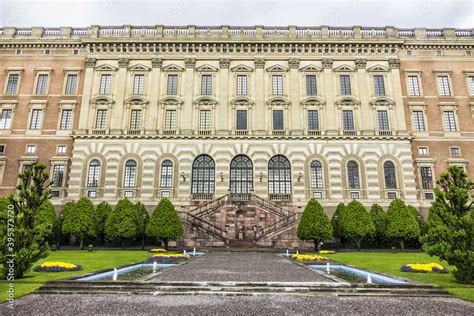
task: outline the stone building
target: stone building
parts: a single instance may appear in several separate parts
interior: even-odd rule
[[[446,162],[435,162],[448,148],[458,146],[463,155],[444,160],[472,168],[468,163],[472,155],[472,107],[467,91],[474,60],[468,53],[472,50],[473,30],[439,30],[382,28],[282,27],[164,27],[93,27],[85,29],[24,29],[4,28],[0,34],[1,68],[22,67],[22,61],[50,60],[60,74],[70,67],[77,67],[79,92],[74,98],[76,103],[72,138],[74,143],[67,181],[67,192],[55,198],[57,206],[85,195],[97,203],[104,200],[114,204],[122,197],[139,200],[152,209],[162,197],[170,198],[186,223],[185,243],[220,246],[229,243],[254,243],[267,246],[298,246],[295,230],[299,215],[310,197],[318,198],[330,215],[338,203],[357,199],[368,206],[376,202],[386,207],[397,196],[417,207],[426,207],[432,191],[417,183],[426,181],[424,165],[431,167],[432,181],[446,166]],[[443,70],[454,89],[453,96],[435,98],[433,71]],[[7,151],[3,160],[4,180],[18,172],[21,154]],[[435,118],[435,110],[450,119],[449,109],[454,109],[457,130],[439,134],[440,118]],[[412,119],[419,107],[427,117],[426,132],[414,131]],[[65,98],[57,87],[56,95],[50,95],[53,112],[47,118],[58,120],[58,110]],[[52,148],[53,137],[45,133],[38,140],[38,147]],[[413,87],[412,73],[416,75],[423,94],[406,96]],[[0,106],[7,107],[9,100],[21,100],[22,94],[11,97],[3,93]],[[418,157],[419,146],[429,147],[430,156]],[[74,47],[78,52],[61,53],[66,47]],[[49,149],[42,161],[56,155]],[[5,143],[14,139],[9,136],[0,140]],[[444,109],[433,109],[441,102]],[[59,126],[50,133],[61,133]],[[27,80],[37,82],[30,73]],[[1,186],[5,193],[12,188]],[[41,52],[47,48],[50,56]]]

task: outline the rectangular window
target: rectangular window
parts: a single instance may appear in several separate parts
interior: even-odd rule
[[[237,110],[236,113],[236,119],[237,117],[236,125],[236,129],[239,130],[246,130],[248,129],[247,122],[247,110]]]
[[[166,110],[165,115],[165,124],[164,129],[167,130],[175,130],[176,128],[176,110]]]
[[[316,75],[306,75],[306,95],[309,96],[316,96],[317,94],[317,86]]]
[[[283,110],[273,110],[273,130],[284,130],[284,115]]]
[[[12,110],[13,109],[4,109],[1,111],[0,122],[0,129],[9,129],[11,128]]]
[[[452,111],[444,111],[443,114],[444,115],[445,131],[454,132],[457,130],[456,125],[454,112]]]
[[[17,92],[19,81],[19,74],[10,74],[8,78],[6,93],[8,95],[18,94],[17,93]]]
[[[68,95],[72,95],[76,94],[77,82],[78,75],[76,74],[68,74],[67,77],[66,81],[65,94]]]
[[[450,147],[450,155],[455,157],[459,157],[460,155],[460,148],[458,147]]]
[[[273,75],[272,78],[272,94],[275,95],[282,95],[283,93],[283,76],[281,75]]]
[[[72,110],[70,109],[64,109],[61,114],[60,129],[63,130],[67,130],[71,129],[72,114]]]
[[[29,154],[34,154],[36,151],[36,145],[27,145],[26,149],[26,153]]]
[[[415,131],[425,131],[425,127],[424,116],[423,111],[413,111],[412,113],[413,123],[413,127]]]
[[[167,80],[167,94],[170,95],[177,95],[178,85],[178,75],[168,75]]]
[[[420,170],[421,177],[422,183],[422,188],[426,190],[427,189],[433,189],[433,183],[432,168],[430,167],[421,167]]]
[[[142,112],[141,110],[131,110],[130,123],[130,129],[133,130],[138,130],[141,128]]]
[[[109,74],[103,74],[102,76],[101,74],[100,89],[99,93],[103,95],[107,95],[110,94],[111,82],[111,75]]]
[[[38,76],[35,94],[37,94],[41,95],[46,94],[46,91],[48,83],[48,74],[39,74]]]
[[[0,155],[4,155],[5,153],[6,145],[2,144],[0,144]]]
[[[469,95],[473,96],[474,94],[474,76],[468,76],[468,85]]]
[[[54,187],[61,187],[63,186],[63,182],[65,167],[64,165],[54,165],[53,168],[52,177],[52,181],[51,186]]]
[[[448,76],[438,76],[438,80],[439,92],[441,96],[449,96],[451,95],[449,83]]]
[[[211,95],[212,93],[212,75],[202,75],[201,78],[201,94],[204,95]]]
[[[105,109],[98,109],[97,112],[95,129],[102,130],[106,128],[107,114],[107,110]]]
[[[419,147],[418,150],[419,151],[419,155],[424,155],[422,156],[428,155],[428,147]]]
[[[379,130],[386,131],[390,130],[388,116],[388,112],[385,110],[378,110],[377,113],[378,122],[378,126]]]
[[[210,130],[211,128],[211,110],[201,110],[200,113],[200,130]]]
[[[308,110],[308,130],[319,130],[319,122],[318,111],[316,110]]]
[[[40,129],[43,111],[42,109],[33,109],[32,112],[30,124],[30,129]]]
[[[420,96],[420,88],[419,83],[418,76],[408,76],[407,80],[408,82],[408,91],[410,96]]]
[[[237,75],[237,95],[247,95],[247,75]]]
[[[133,93],[135,95],[140,95],[144,93],[144,82],[145,76],[142,74],[138,74],[134,76]]]
[[[352,110],[343,110],[342,113],[343,126],[343,130],[348,131],[354,131],[355,129],[354,123],[353,112]]]
[[[60,154],[65,154],[66,152],[66,147],[67,149],[66,145],[58,145],[57,148],[57,153]]]
[[[385,96],[385,92],[384,77],[383,75],[375,75],[373,76],[374,84],[374,91],[376,96]]]
[[[341,95],[351,95],[351,91],[350,76],[348,75],[340,75],[340,85]]]

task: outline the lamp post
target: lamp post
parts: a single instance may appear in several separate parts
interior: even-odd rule
[[[57,243],[57,250],[60,250],[61,237],[62,231],[62,224],[64,217],[64,213],[60,213],[59,228]]]
[[[145,239],[146,223],[146,218],[147,218],[146,214],[142,214],[143,222],[142,240],[141,245],[141,249],[144,250],[145,244]]]

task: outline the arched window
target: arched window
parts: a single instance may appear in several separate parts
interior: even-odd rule
[[[165,160],[162,162],[161,169],[161,181],[160,186],[163,188],[170,188],[172,187],[173,169],[173,164],[171,160]]]
[[[136,161],[132,160],[128,160],[125,165],[124,180],[124,187],[128,188],[133,187],[135,187],[136,183],[136,175],[137,165]]]
[[[390,161],[386,161],[383,166],[384,172],[385,183],[385,187],[388,189],[396,189],[397,187],[395,168],[394,163]]]
[[[291,171],[290,164],[287,158],[281,155],[278,155],[271,158],[268,165],[268,176],[269,194],[291,194]]]
[[[322,165],[318,160],[317,162],[316,160],[311,162],[310,168],[311,180],[311,187],[314,188],[323,188],[323,174]]]
[[[99,186],[100,174],[100,161],[96,159],[93,159],[89,164],[89,169],[87,185],[89,187],[97,187]]]
[[[347,167],[348,185],[350,189],[360,189],[360,184],[359,167],[356,161],[349,161],[347,165]]]
[[[196,158],[193,163],[192,176],[192,194],[210,194],[214,193],[215,177],[215,164],[213,159],[209,156],[205,155],[201,155]]]
[[[252,162],[248,157],[243,155],[235,156],[231,162],[230,167],[230,194],[250,194],[253,190],[253,166]]]

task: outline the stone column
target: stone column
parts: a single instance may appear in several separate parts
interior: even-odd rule
[[[229,113],[230,109],[229,104],[229,79],[230,81],[229,74],[230,58],[220,58],[219,61],[220,70],[219,75],[218,100],[217,112],[215,116],[216,118],[216,124],[215,128],[218,135],[226,135],[230,134]]]
[[[159,113],[159,92],[161,88],[160,75],[161,75],[162,59],[160,58],[152,58],[151,61],[152,65],[152,69],[149,78],[148,88],[149,94],[149,110],[147,111],[147,115],[145,123],[145,128],[147,133],[155,133],[158,127]]]
[[[290,78],[289,87],[290,111],[288,112],[289,116],[288,122],[290,123],[288,127],[292,135],[302,135],[304,127],[304,121],[302,122],[300,118],[301,109],[300,102],[300,85],[299,66],[300,60],[296,58],[291,58],[288,63],[289,63],[290,72],[289,77]]]
[[[119,58],[118,61],[119,68],[113,82],[114,88],[114,92],[113,97],[115,102],[112,110],[110,122],[110,126],[111,134],[120,134],[121,132],[120,128],[123,124],[121,123],[128,117],[128,113],[124,113],[125,109],[124,104],[127,86],[127,69],[129,62],[129,58]]]
[[[359,130],[363,131],[368,130],[372,131],[375,129],[373,116],[373,112],[369,104],[371,96],[370,90],[370,86],[368,86],[367,73],[366,68],[367,60],[363,58],[355,58],[355,65],[357,70],[356,75],[356,80],[354,80],[353,89],[358,89],[358,97],[361,103],[360,106],[360,111],[353,113],[358,115],[357,119],[358,123],[357,126]]]
[[[392,58],[388,60],[391,74],[391,79],[393,90],[393,96],[395,103],[394,111],[395,119],[390,122],[396,122],[396,125],[392,125],[392,128],[398,131],[406,131],[407,129],[405,117],[404,107],[402,95],[402,90],[400,78],[400,60],[397,58]]]
[[[86,58],[85,63],[85,68],[83,88],[83,93],[82,97],[78,127],[79,130],[84,130],[92,128],[92,124],[93,114],[89,118],[89,103],[92,97],[92,88],[94,72],[94,68],[96,63],[96,58]]]
[[[264,73],[265,59],[261,58],[256,58],[254,62],[255,62],[255,81],[254,85],[255,89],[255,109],[254,113],[253,126],[251,129],[258,135],[265,135],[267,127],[265,125],[265,88],[265,75]]]
[[[180,94],[183,96],[184,102],[181,113],[180,124],[181,134],[192,135],[193,131],[192,129],[193,119],[193,108],[194,76],[195,58],[185,58],[185,66],[186,68],[184,73],[183,84]]]
[[[337,115],[337,111],[334,105],[335,98],[334,94],[333,79],[333,71],[332,73],[333,60],[329,58],[323,58],[322,61],[323,73],[322,75],[324,83],[323,91],[325,92],[323,96],[326,100],[325,113],[326,120],[322,123],[323,128],[327,131],[333,131],[328,133],[334,133],[338,128],[337,124],[338,120]]]

